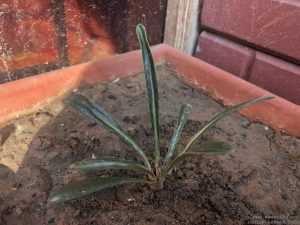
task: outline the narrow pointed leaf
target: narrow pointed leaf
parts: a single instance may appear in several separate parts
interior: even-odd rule
[[[224,154],[228,153],[231,149],[231,146],[226,142],[214,141],[210,141],[212,142],[207,142],[198,146],[192,147],[187,150],[185,154],[193,155],[200,154],[208,154],[212,155],[217,154]]]
[[[84,115],[93,121],[102,126],[119,137],[119,138],[132,147],[135,151],[141,158],[144,162],[147,168],[151,169],[150,163],[149,162],[145,154],[142,149],[138,146],[132,138],[122,130],[106,111],[98,104],[94,101],[90,100],[84,96],[72,94],[67,98],[65,100],[66,103],[72,106],[78,110]]]
[[[159,132],[159,118],[158,114],[159,110],[158,91],[155,67],[151,51],[148,43],[146,31],[143,25],[137,24],[136,31],[142,52],[142,56],[144,65],[144,71],[147,89],[150,113],[151,117],[154,146],[154,160],[155,168],[159,167],[158,166],[158,162],[160,157]]]
[[[62,187],[51,195],[49,199],[50,202],[55,203],[59,203],[78,198],[87,195],[94,193],[107,188],[128,183],[146,183],[147,181],[141,179],[131,178],[108,177],[94,177],[90,178],[87,178],[83,180],[72,182]]]
[[[133,170],[142,171],[152,175],[154,174],[148,169],[142,165],[135,162],[126,160],[106,159],[101,159],[99,160],[95,160],[75,163],[70,166],[71,169],[80,170],[91,170],[110,169],[120,169]]]
[[[173,156],[179,139],[182,132],[182,130],[187,120],[189,114],[191,110],[191,106],[188,104],[183,104],[181,107],[178,119],[173,135],[168,151],[166,155],[165,162],[169,162]]]
[[[169,163],[165,169],[163,173],[165,177],[168,174],[184,160],[189,157],[197,155],[220,155],[228,153],[231,149],[231,147],[228,143],[224,142],[208,142],[193,148],[188,149],[186,152],[180,155]]]
[[[92,112],[93,112],[104,120],[110,123],[114,126],[118,126],[117,125],[113,120],[111,116],[99,105],[95,102],[91,100],[90,100],[84,96],[80,95],[72,94],[71,95],[67,97],[64,101],[66,103],[72,106],[81,112],[86,116],[90,118],[90,119],[94,119]]]
[[[264,97],[253,99],[251,100],[237,105],[229,108],[222,113],[216,116],[201,127],[198,131],[190,140],[181,154],[185,153],[190,147],[195,140],[209,128],[215,124],[217,122],[223,118],[231,114],[236,111],[240,110],[249,106],[256,103],[272,99],[273,98],[275,98],[271,96],[266,96],[268,97]]]

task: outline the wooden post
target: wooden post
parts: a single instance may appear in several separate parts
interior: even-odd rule
[[[198,23],[200,4],[200,0],[168,0],[167,13],[165,25],[164,42],[165,43],[174,47],[189,54],[193,54],[196,45],[198,34]]]

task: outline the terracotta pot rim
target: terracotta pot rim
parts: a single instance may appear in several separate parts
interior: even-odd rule
[[[300,106],[290,102],[265,90],[196,58],[188,55],[165,44],[162,44],[152,47],[154,58],[156,63],[169,63],[175,67],[179,77],[181,79],[190,85],[207,93],[214,99],[221,102],[228,107],[250,99],[265,96],[275,96],[275,99],[258,104],[241,111],[242,114],[251,120],[259,121],[273,128],[277,131],[283,131],[289,134],[300,137]],[[136,74],[142,71],[143,67],[139,50],[113,56],[105,60],[89,62],[49,72],[0,85],[0,123],[4,123],[12,119],[21,114],[27,113],[35,110],[39,107],[54,99],[63,97],[73,89],[83,84],[112,80]]]

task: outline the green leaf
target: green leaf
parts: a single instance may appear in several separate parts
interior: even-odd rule
[[[143,25],[137,24],[136,31],[142,52],[142,56],[144,65],[144,71],[147,89],[150,113],[151,117],[154,146],[154,160],[155,168],[158,169],[158,163],[160,156],[159,133],[159,114],[158,116],[159,109],[158,92],[156,74],[155,67],[153,59],[150,48],[148,43],[146,31]]]
[[[122,140],[133,148],[137,154],[141,157],[145,164],[148,169],[152,169],[151,168],[150,164],[145,154],[142,149],[138,146],[132,138],[122,130],[106,111],[98,104],[94,101],[90,100],[84,96],[72,94],[65,99],[65,102],[81,112],[84,115],[93,121],[102,126],[119,137]]]
[[[185,154],[193,155],[200,154],[208,154],[212,155],[217,154],[224,154],[228,153],[231,149],[231,146],[226,142],[214,141],[210,141],[212,142],[207,142],[198,146],[192,147],[187,150]]]
[[[188,104],[183,104],[181,107],[178,119],[173,135],[168,151],[166,155],[165,162],[169,162],[173,156],[175,151],[175,148],[177,144],[179,139],[182,132],[182,130],[187,120],[189,114],[191,110],[191,106]]]
[[[89,170],[108,169],[120,169],[133,170],[142,171],[147,173],[153,176],[153,172],[142,165],[132,161],[111,159],[105,158],[107,159],[91,160],[93,161],[78,162],[73,164],[72,163],[70,167],[71,169],[80,170]]]
[[[217,155],[224,154],[228,153],[231,149],[231,147],[228,143],[224,142],[208,142],[193,148],[188,149],[186,152],[180,155],[169,163],[162,174],[165,176],[171,172],[175,167],[179,165],[182,161],[191,156],[200,155]]]
[[[128,183],[146,183],[147,181],[141,179],[131,178],[108,177],[94,177],[90,178],[87,178],[83,180],[72,182],[62,187],[51,195],[48,200],[53,203],[59,203],[63,202],[77,198],[94,193],[107,188]]]
[[[242,109],[256,103],[272,99],[273,98],[275,98],[271,96],[266,96],[268,97],[264,97],[253,99],[251,100],[237,105],[229,108],[222,113],[216,116],[201,127],[198,131],[190,140],[183,151],[179,154],[182,154],[188,150],[195,140],[209,128],[215,124],[217,122],[223,118],[233,113],[234,112]]]

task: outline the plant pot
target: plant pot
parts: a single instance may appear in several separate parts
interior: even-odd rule
[[[175,66],[180,79],[181,79],[190,85],[203,91],[216,100],[221,102],[228,107],[250,99],[265,96],[275,96],[275,99],[259,104],[243,110],[239,112],[251,120],[259,121],[273,128],[277,131],[281,131],[296,136],[300,137],[300,106],[294,104],[282,98],[260,88],[231,74],[224,71],[166,45],[162,44],[153,47],[152,49],[156,64],[169,63]],[[112,80],[136,74],[142,70],[141,56],[139,51],[135,51],[124,54],[117,55],[105,60],[85,63],[70,67],[7,83],[0,85],[0,122],[2,123],[25,113],[31,112],[46,103],[54,99],[63,97],[71,90],[83,84],[106,81]]]
[[[65,96],[73,89],[83,85],[76,91],[95,100],[101,99],[101,104],[130,136],[134,138],[150,158],[153,152],[151,134],[143,76],[134,76],[119,80],[119,78],[136,74],[142,71],[141,56],[139,50],[113,57],[103,61],[91,62],[1,85],[1,114],[2,122],[14,121],[0,131],[0,206],[0,223],[11,224],[21,221],[25,224],[118,224],[223,224],[262,223],[270,220],[264,216],[272,215],[279,218],[281,222],[290,221],[296,224],[298,218],[297,206],[299,197],[299,169],[298,165],[300,140],[290,136],[276,133],[268,127],[259,123],[252,123],[238,114],[234,114],[220,121],[201,138],[201,142],[213,140],[228,141],[233,147],[232,153],[222,156],[204,156],[200,158],[194,157],[187,160],[165,180],[163,190],[156,192],[146,185],[127,185],[105,190],[90,196],[66,203],[63,209],[49,203],[47,199],[53,191],[72,180],[78,180],[85,176],[103,175],[120,176],[143,176],[138,172],[110,171],[76,172],[68,168],[75,161],[96,159],[105,156],[114,156],[124,159],[136,159],[130,148],[119,139],[92,123],[70,107],[63,107],[55,112],[43,107],[47,103],[53,101],[49,106],[62,101],[54,101]],[[193,108],[188,121],[184,128],[178,148],[183,147],[191,136],[198,130],[199,125],[225,109],[209,97],[220,100],[227,105],[232,105],[246,100],[271,94],[199,60],[164,45],[159,45],[152,48],[157,64],[166,63],[179,78],[202,91],[196,91],[173,76],[163,76],[160,65],[158,76],[160,103],[160,144],[163,153],[168,147],[181,103],[186,102],[191,104]],[[248,117],[271,125],[278,130],[284,129],[292,134],[299,135],[296,128],[299,109],[293,104],[279,98],[254,105],[241,112]],[[111,80],[103,85],[97,82]],[[293,113],[294,117],[286,116]]]

